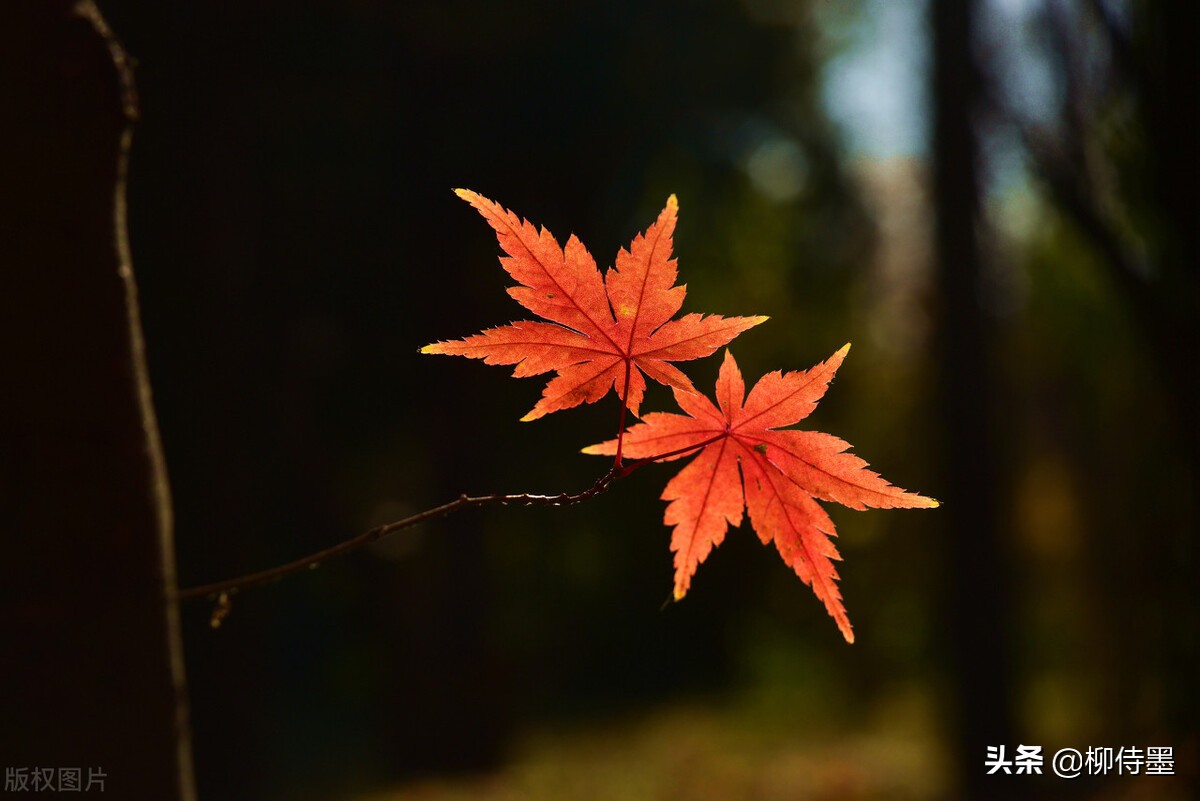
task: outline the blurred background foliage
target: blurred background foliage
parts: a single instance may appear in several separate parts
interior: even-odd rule
[[[841,534],[843,589],[859,642],[848,648],[810,592],[747,530],[734,531],[702,569],[685,603],[667,604],[672,564],[658,496],[671,468],[650,467],[588,504],[572,508],[466,511],[237,600],[229,620],[213,632],[203,603],[183,610],[199,790],[205,799],[696,799],[1050,797],[1187,798],[1196,770],[1195,630],[1196,312],[1194,57],[1186,5],[1074,0],[517,2],[458,0],[217,3],[107,1],[102,8],[136,60],[142,109],[133,158],[129,213],[155,394],[175,497],[180,582],[185,587],[266,567],[464,493],[576,491],[606,469],[577,449],[613,434],[615,401],[520,424],[541,386],[473,362],[418,356],[418,346],[518,318],[490,229],[449,190],[475,188],[560,236],[576,233],[604,267],[676,192],[682,207],[676,249],[691,311],[772,316],[733,345],[747,375],[808,367],[850,340],[856,347],[810,426],[842,436],[893,482],[945,500],[938,513],[831,510]],[[982,780],[985,742],[1013,747],[1174,746],[1178,777]],[[699,387],[712,388],[716,359],[687,366]],[[668,408],[666,392],[650,393],[646,409]],[[946,188],[965,175],[967,204]]]

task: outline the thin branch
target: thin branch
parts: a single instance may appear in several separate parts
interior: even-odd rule
[[[1101,0],[1087,0],[1086,4],[1091,14],[1099,23],[1111,51],[1114,66],[1127,77],[1131,77],[1141,85],[1145,87],[1145,82],[1139,72],[1144,72],[1140,68],[1134,52],[1129,32],[1105,2]]]
[[[372,543],[397,532],[430,520],[437,519],[464,509],[487,505],[566,506],[579,503],[603,493],[620,474],[614,468],[595,482],[593,486],[581,492],[546,495],[525,493],[517,494],[495,494],[479,496],[462,495],[455,500],[396,521],[376,527],[328,548],[285,564],[236,578],[181,590],[176,597],[181,600],[215,597],[272,582],[292,574],[315,568],[327,560]]]
[[[1034,173],[1043,183],[1057,206],[1096,248],[1105,267],[1123,291],[1127,293],[1139,317],[1153,318],[1153,306],[1148,277],[1154,271],[1147,261],[1124,244],[1117,228],[1106,213],[1098,199],[1098,192],[1091,184],[1087,162],[1076,136],[1056,137],[1045,128],[1028,119],[1007,101],[994,75],[988,75],[983,87],[983,100],[991,111],[1012,126],[1034,167]],[[1085,131],[1090,123],[1084,121],[1079,123]],[[1077,101],[1068,99],[1068,105],[1078,105]]]
[[[231,579],[181,590],[173,597],[180,601],[208,598],[218,599],[218,607],[213,617],[214,628],[228,614],[229,596],[242,590],[276,581],[290,575],[315,568],[330,559],[352,551],[400,531],[465,509],[489,505],[516,506],[568,506],[580,503],[603,493],[617,480],[625,477],[645,465],[700,449],[724,436],[723,432],[708,439],[690,446],[628,463],[622,466],[615,465],[589,488],[581,492],[546,495],[526,493],[474,496],[462,495],[458,499],[387,524],[379,526],[325,549],[282,565]]]
[[[113,189],[113,236],[119,276],[123,286],[129,347],[129,360],[143,434],[148,486],[158,550],[156,556],[162,593],[169,597],[177,591],[177,582],[173,507],[162,442],[152,395],[138,293],[129,238],[127,191],[134,129],[140,118],[139,101],[134,74],[134,62],[92,0],[79,0],[74,12],[89,21],[108,49],[119,84],[121,108],[124,124],[119,140]],[[169,671],[174,729],[175,785],[180,801],[194,801],[196,794],[186,679],[178,603],[168,600],[162,608],[167,667]]]

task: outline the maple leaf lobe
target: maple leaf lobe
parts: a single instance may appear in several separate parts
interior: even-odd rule
[[[747,392],[738,366],[728,349],[716,383],[716,405],[705,396],[675,392],[676,400],[686,414],[651,413],[625,432],[623,450],[629,458],[653,459],[658,454],[674,454],[673,459],[693,454],[695,458],[668,483],[661,497],[668,502],[663,523],[673,527],[671,546],[675,554],[675,597],[680,600],[689,589],[692,576],[714,547],[722,542],[729,525],[740,525],[743,509],[748,512],[752,526],[764,544],[774,543],[781,557],[824,604],[848,642],[855,640],[836,582],[838,575],[833,562],[841,559],[831,539],[836,535],[835,525],[815,499],[832,500],[854,508],[935,508],[937,501],[895,487],[868,468],[866,462],[848,452],[849,445],[838,438],[816,432],[784,429],[808,416],[822,398],[849,349],[849,343],[828,359],[807,371],[767,373]],[[588,454],[609,455],[615,452],[615,439],[583,449]],[[675,453],[692,447],[691,453]]]
[[[420,352],[482,359],[485,363],[515,365],[514,377],[554,372],[539,401],[521,420],[533,420],[553,412],[597,401],[614,390],[633,414],[637,416],[648,378],[678,390],[696,392],[689,379],[671,363],[705,357],[766,318],[690,314],[673,320],[686,294],[686,286],[677,284],[676,264],[670,252],[679,201],[672,195],[654,223],[618,254],[616,264],[602,276],[583,244],[572,235],[564,247],[544,228],[540,229],[478,193],[465,189],[454,189],[456,195],[473,206],[493,227],[504,254],[499,261],[517,284],[507,291],[519,304],[548,322],[522,321],[484,331],[461,340],[443,341],[424,346]]]

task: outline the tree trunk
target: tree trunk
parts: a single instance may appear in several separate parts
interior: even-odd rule
[[[1001,457],[993,323],[980,302],[984,295],[983,268],[977,233],[980,204],[978,174],[979,147],[972,117],[980,97],[980,77],[970,49],[975,0],[935,0],[931,6],[933,35],[934,171],[935,233],[939,312],[936,331],[940,419],[944,421],[945,526],[948,582],[942,607],[949,612],[944,629],[953,682],[951,703],[956,715],[954,764],[960,772],[960,798],[979,799],[1005,797],[1004,787],[988,780],[984,764],[987,746],[1004,746],[1010,758],[1014,747],[1008,615],[1010,591],[1005,549],[1001,541]]]
[[[124,177],[136,104],[128,60],[91,3],[11,0],[0,5],[0,177],[0,252],[5,282],[0,294],[0,337],[3,371],[0,405],[0,520],[5,548],[0,575],[4,646],[0,662],[0,752],[6,772],[6,792],[70,790],[72,781],[121,799],[193,799],[181,642],[177,621],[170,499],[147,376],[124,218]]]

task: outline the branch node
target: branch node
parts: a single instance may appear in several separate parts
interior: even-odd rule
[[[223,591],[219,595],[210,617],[210,627],[214,629],[218,629],[231,612],[232,608],[231,592],[227,591]]]

